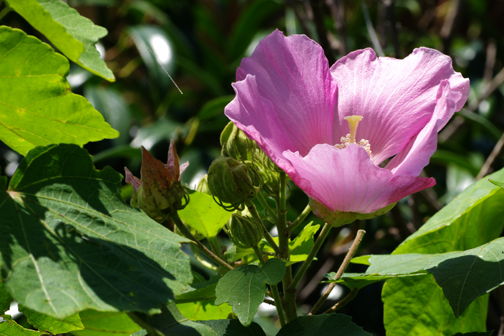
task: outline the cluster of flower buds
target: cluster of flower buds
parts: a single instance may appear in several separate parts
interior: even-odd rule
[[[221,156],[212,162],[208,174],[208,186],[212,195],[217,197],[221,206],[229,210],[234,209],[243,209],[246,202],[256,197],[260,187],[260,179],[255,171],[245,164],[233,158]],[[229,203],[229,206],[222,203]]]
[[[164,221],[170,212],[183,209],[189,201],[189,197],[187,192],[181,184],[180,179],[182,173],[189,163],[179,164],[179,159],[173,141],[171,141],[168,154],[168,161],[166,165],[152,156],[146,149],[142,147],[142,158],[141,179],[136,177],[125,167],[126,178],[126,182],[133,186],[133,195],[130,202],[131,206],[140,208],[150,217],[159,222]]]
[[[262,226],[254,220],[246,207],[243,211],[237,211],[233,213],[227,225],[227,232],[231,240],[237,247],[247,249],[245,248],[250,248],[258,244],[258,243],[263,237],[263,233]]]
[[[221,134],[220,140],[222,148],[221,155],[225,157],[229,157],[237,160],[245,164],[260,177],[263,190],[269,195],[273,196],[277,195],[279,186],[279,174],[280,170],[272,160],[258,147],[257,143],[246,136],[244,132],[237,127],[233,122],[229,122]]]

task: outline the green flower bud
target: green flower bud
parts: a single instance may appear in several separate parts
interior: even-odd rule
[[[200,181],[197,186],[196,191],[208,194],[208,195],[212,195],[208,185],[208,174],[204,175]]]
[[[212,194],[222,202],[231,204],[231,207],[219,204],[225,208],[234,209],[242,209],[245,202],[256,197],[259,188],[254,185],[254,181],[251,177],[252,174],[256,175],[250,167],[230,157],[220,157],[213,161],[209,169],[208,178],[208,185]]]
[[[256,245],[262,239],[263,235],[263,231],[261,225],[248,216],[243,216],[238,213],[233,213],[233,214],[228,223],[227,231],[230,238],[235,245],[240,248],[250,248]]]
[[[233,122],[229,122],[226,126],[221,134],[220,140],[222,148],[221,155],[231,157],[239,161],[254,161],[255,156],[259,149],[256,142],[248,138],[243,131],[236,127],[236,126]]]

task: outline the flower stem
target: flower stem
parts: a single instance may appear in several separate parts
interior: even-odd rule
[[[220,258],[211,251],[194,237],[191,232],[187,229],[178,215],[177,211],[173,211],[169,216],[174,222],[177,227],[181,232],[185,236],[190,239],[208,256],[217,263],[222,266],[229,270],[233,270],[233,267]]]
[[[278,215],[277,226],[279,243],[280,253],[280,258],[287,262],[290,258],[289,251],[289,237],[290,235],[287,226],[286,216],[287,210],[286,203],[287,181],[287,177],[285,172],[280,172],[280,182],[279,195],[277,205]],[[297,317],[296,298],[296,291],[288,289],[292,281],[292,266],[287,266],[282,282],[284,290],[284,307],[288,323]]]
[[[288,226],[288,230],[292,232],[298,225],[302,223],[311,212],[311,208],[308,204],[298,217],[292,224]]]
[[[355,253],[365,233],[365,230],[358,230],[355,238],[341,265],[340,266],[335,276],[332,280],[338,280],[342,275],[348,266],[350,261]],[[327,298],[337,283],[331,283],[326,289],[320,299],[316,303],[308,315],[312,315],[316,313],[327,299]]]
[[[200,254],[199,251],[195,245],[191,245],[191,251],[192,251],[194,256],[199,263],[203,266],[209,269],[214,271],[218,271],[218,267],[205,260]]]
[[[260,216],[254,204],[250,201],[249,200],[246,204],[248,209],[255,220],[260,223],[263,229],[265,238],[269,244],[273,249],[277,255],[280,255],[280,250],[278,246],[273,239],[268,231],[264,225]]]
[[[271,292],[277,309],[279,320],[282,328],[286,323],[282,303],[277,285],[271,285]]]
[[[301,279],[305,273],[318,252],[330,232],[332,228],[331,224],[326,223],[323,227],[308,256],[295,276],[289,287],[289,288],[294,290]]]
[[[272,297],[273,297],[278,314],[279,320],[281,324],[282,328],[285,324],[285,319],[282,304],[277,285],[270,285]],[[256,255],[259,260],[260,265],[264,265],[265,262],[262,256],[261,252],[256,244],[252,247]]]

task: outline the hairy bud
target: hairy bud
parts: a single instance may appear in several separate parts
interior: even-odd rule
[[[255,221],[250,217],[242,215],[234,212],[228,223],[227,231],[230,238],[235,245],[240,248],[250,248],[256,245],[262,239],[263,235],[263,231],[261,225]]]
[[[211,192],[216,197],[222,202],[231,204],[230,209],[243,209],[243,203],[256,197],[258,190],[258,182],[257,174],[248,166],[230,157],[219,157],[210,165],[208,176],[208,185]],[[226,207],[222,203],[221,206]]]
[[[126,182],[131,184],[134,190],[131,202],[131,206],[140,208],[149,216],[158,221],[163,221],[166,216],[171,212],[183,209],[187,204],[189,200],[187,192],[180,183],[180,177],[182,173],[188,165],[188,163],[181,165],[172,140],[170,146],[167,165],[165,165],[153,157],[146,149],[142,147],[142,161],[141,180],[136,177],[125,167]]]

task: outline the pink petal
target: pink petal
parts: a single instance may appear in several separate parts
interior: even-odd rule
[[[236,98],[226,107],[225,114],[256,141],[262,140],[262,149],[273,154],[272,159],[281,157],[281,153],[286,150],[298,151],[305,156],[313,146],[320,143],[332,143],[332,126],[336,101],[336,85],[330,73],[328,63],[322,49],[317,43],[303,35],[285,36],[277,30],[260,42],[250,57],[243,59],[237,71],[237,82],[233,86],[237,94]],[[261,140],[257,134],[261,134]]]
[[[338,149],[333,146],[322,144],[314,147],[307,156],[303,157],[297,153],[293,153],[289,151],[284,152],[284,156],[290,161],[296,172],[288,174],[293,181],[311,197],[334,211],[341,211],[365,213],[372,213],[410,194],[432,186],[436,183],[433,178],[422,178],[414,176],[396,176],[389,170],[374,165],[365,149],[351,143],[347,149]]]
[[[186,162],[180,165],[180,174],[178,178],[179,182],[182,174],[186,169],[189,165],[189,161]]]
[[[436,150],[437,146],[437,133],[444,127],[446,123],[453,115],[459,109],[458,104],[462,99],[464,101],[468,98],[461,93],[452,89],[448,80],[443,80],[439,87],[436,99],[436,106],[433,115],[431,119],[418,135],[411,139],[406,148],[404,149],[389,162],[386,168],[391,170],[396,175],[419,175],[421,171],[429,162],[429,160]]]
[[[126,174],[125,181],[130,184],[131,184],[135,192],[136,192],[141,185],[141,180],[133,175],[129,170],[129,169],[125,167],[125,176]]]
[[[334,142],[339,144],[339,138],[348,134],[348,126],[343,117],[351,115],[360,115],[364,117],[357,130],[357,140],[365,139],[370,141],[373,161],[378,164],[403,150],[408,144],[411,138],[420,132],[431,119],[436,107],[436,98],[441,80],[448,80],[452,91],[462,94],[456,102],[456,110],[460,110],[464,104],[469,90],[468,80],[452,69],[451,58],[433,49],[419,48],[407,57],[401,60],[383,57],[377,58],[372,49],[358,50],[342,58],[332,66],[331,72],[338,85],[338,119],[334,124]],[[442,124],[446,123],[451,115],[445,114]]]

